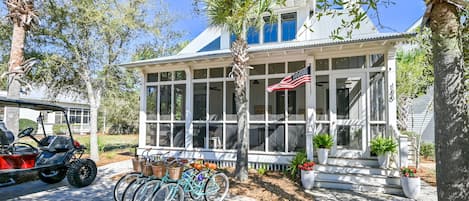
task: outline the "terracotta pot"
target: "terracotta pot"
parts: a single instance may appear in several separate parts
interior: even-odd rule
[[[152,170],[153,174],[156,178],[160,179],[166,175],[166,167],[164,165],[160,164],[155,164],[157,165],[152,165]]]
[[[301,170],[301,180],[302,184],[305,189],[312,189],[314,185],[315,176],[315,172],[313,170],[309,171],[305,170]]]
[[[140,172],[139,167],[140,167],[138,163],[138,159],[139,158],[136,157],[132,158],[132,169],[136,172]]]
[[[418,195],[420,192],[421,187],[421,183],[420,178],[416,177],[407,177],[401,176],[401,185],[403,189],[405,196],[412,199],[416,199]]]
[[[144,176],[151,176],[152,174],[152,169],[150,164],[144,164],[142,170],[144,171],[142,171]]]
[[[319,150],[318,148],[318,162],[321,164],[327,164],[328,154],[329,149],[320,148]]]
[[[179,180],[181,176],[182,171],[182,167],[169,167],[168,169],[169,179],[174,180]]]

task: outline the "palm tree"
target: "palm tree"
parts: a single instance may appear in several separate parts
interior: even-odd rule
[[[235,174],[236,180],[245,181],[248,179],[248,134],[246,85],[248,77],[248,66],[249,57],[247,52],[248,48],[245,36],[246,27],[255,27],[259,29],[263,23],[263,16],[269,14],[273,17],[269,18],[275,21],[272,8],[277,5],[285,5],[285,0],[205,0],[207,13],[211,25],[226,29],[235,35],[236,39],[231,46],[231,50],[233,59],[232,70],[230,75],[235,78],[235,89],[238,127],[237,130],[238,134],[237,147],[237,158]]]
[[[9,10],[7,16],[13,26],[13,30],[11,44],[11,48],[8,66],[8,97],[14,98],[18,98],[20,93],[20,79],[18,78],[23,76],[32,65],[32,60],[24,61],[24,49],[26,32],[33,26],[37,24],[38,20],[34,6],[33,0],[5,0],[4,2]],[[6,122],[8,127],[15,132],[19,130],[19,125],[18,121],[19,117],[19,108],[7,108],[7,113],[8,113]]]

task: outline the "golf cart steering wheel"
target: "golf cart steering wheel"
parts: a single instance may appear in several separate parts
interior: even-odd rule
[[[31,149],[33,153],[34,154],[38,154],[39,152],[39,150],[31,145],[26,143],[18,142],[11,144],[8,148],[8,152],[9,150],[11,154],[12,152],[12,154],[17,152],[19,147],[16,146],[18,145],[22,145],[27,147]],[[23,149],[22,152],[24,149],[23,147]]]
[[[18,134],[18,138],[22,138],[27,136],[32,137],[31,133],[32,134],[34,130],[34,128],[30,127],[27,128],[23,130]]]

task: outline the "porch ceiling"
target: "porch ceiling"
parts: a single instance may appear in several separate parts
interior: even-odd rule
[[[253,58],[277,55],[285,55],[291,53],[313,54],[314,52],[337,51],[353,48],[363,48],[372,46],[377,47],[388,47],[393,45],[397,42],[403,41],[410,37],[415,36],[415,33],[380,33],[376,34],[370,34],[355,36],[351,39],[347,39],[339,41],[330,39],[325,39],[306,41],[297,41],[267,44],[258,45],[250,47],[248,51]],[[215,51],[201,52],[190,54],[181,54],[153,59],[145,60],[122,64],[120,66],[128,68],[134,68],[144,70],[151,67],[164,67],[188,65],[204,62],[227,62],[231,61],[231,53],[229,49],[224,49]]]

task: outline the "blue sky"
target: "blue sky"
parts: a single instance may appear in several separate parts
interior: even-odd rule
[[[404,31],[422,16],[425,10],[425,5],[423,0],[391,0],[396,3],[387,7],[381,6],[379,17],[380,15],[381,24],[392,29],[379,29],[382,32]],[[188,34],[183,38],[189,40],[194,38],[204,30],[207,26],[207,20],[205,15],[195,15],[193,12],[193,0],[168,0],[166,1],[169,5],[170,12],[172,12],[181,15],[182,17],[174,26],[175,29],[184,31]],[[372,17],[373,22],[377,25],[377,19]]]

